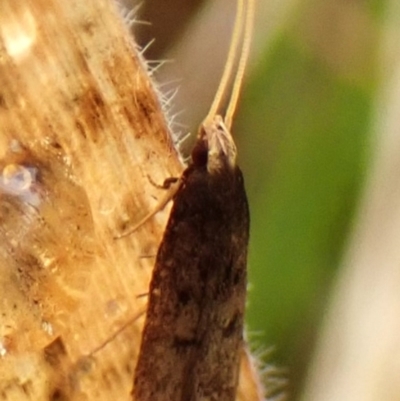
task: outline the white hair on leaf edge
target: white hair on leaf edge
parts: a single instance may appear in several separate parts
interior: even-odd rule
[[[185,129],[185,125],[177,121],[177,117],[182,113],[173,111],[173,101],[179,90],[179,86],[165,89],[172,84],[181,82],[178,80],[174,80],[167,83],[158,83],[155,76],[159,69],[167,63],[172,62],[172,60],[146,60],[145,55],[146,51],[151,47],[156,39],[151,39],[142,49],[135,41],[134,43],[137,53],[142,64],[145,68],[151,80],[155,92],[160,102],[162,110],[167,122],[168,129],[172,138],[173,143],[178,153],[181,163],[187,165],[187,159],[181,153],[182,145],[190,135],[187,131],[181,132]],[[151,25],[151,23],[137,18],[138,12],[143,3],[141,2],[130,9],[123,5],[121,0],[115,0],[117,7],[119,13],[127,27],[131,29],[136,25]]]

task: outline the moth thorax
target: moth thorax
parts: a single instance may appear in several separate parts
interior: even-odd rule
[[[208,145],[208,151],[207,170],[212,173],[228,169],[226,168],[233,169],[236,165],[236,161],[237,151],[236,146],[231,135],[220,116],[216,116],[209,124],[203,124],[202,129],[204,130]]]

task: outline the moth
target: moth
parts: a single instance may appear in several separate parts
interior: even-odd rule
[[[246,294],[246,264],[249,235],[249,209],[242,174],[236,163],[237,150],[230,131],[232,119],[236,106],[246,61],[248,56],[254,9],[254,0],[238,0],[236,21],[227,61],[221,83],[209,113],[200,127],[196,143],[191,154],[192,159],[179,181],[179,186],[173,198],[173,205],[164,235],[157,254],[154,270],[150,285],[148,306],[139,355],[134,377],[133,397],[134,401],[195,401],[206,400],[235,401],[239,372],[240,353],[243,345],[243,328]],[[238,45],[242,46],[233,87],[225,117],[221,117],[217,112],[227,89]]]

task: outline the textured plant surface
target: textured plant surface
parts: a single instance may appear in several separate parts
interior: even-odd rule
[[[169,211],[167,207],[129,236],[117,239],[118,235],[127,230],[158,206],[166,192],[153,184],[163,183],[166,178],[180,176],[182,168],[151,80],[113,3],[106,1],[92,2],[37,0],[20,2],[2,1],[0,16],[0,157],[2,174],[0,184],[1,245],[0,250],[1,321],[0,398],[6,400],[129,400],[133,382],[133,373],[139,348],[149,280],[158,246]],[[248,354],[243,352],[242,399],[257,400],[259,392]]]

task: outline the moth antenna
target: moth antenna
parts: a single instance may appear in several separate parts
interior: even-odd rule
[[[244,75],[245,69],[247,62],[250,50],[250,46],[252,38],[254,22],[255,8],[255,0],[247,0],[246,9],[246,13],[244,25],[244,31],[242,47],[238,64],[237,72],[235,77],[231,95],[227,109],[224,121],[226,126],[228,130],[230,130],[232,123],[233,116],[236,110]]]
[[[217,113],[223,99],[224,95],[227,91],[237,53],[237,49],[239,45],[240,39],[241,34],[243,26],[244,4],[244,0],[238,0],[236,14],[233,31],[232,38],[229,49],[227,59],[219,86],[209,111],[204,121],[206,123],[214,118]]]

